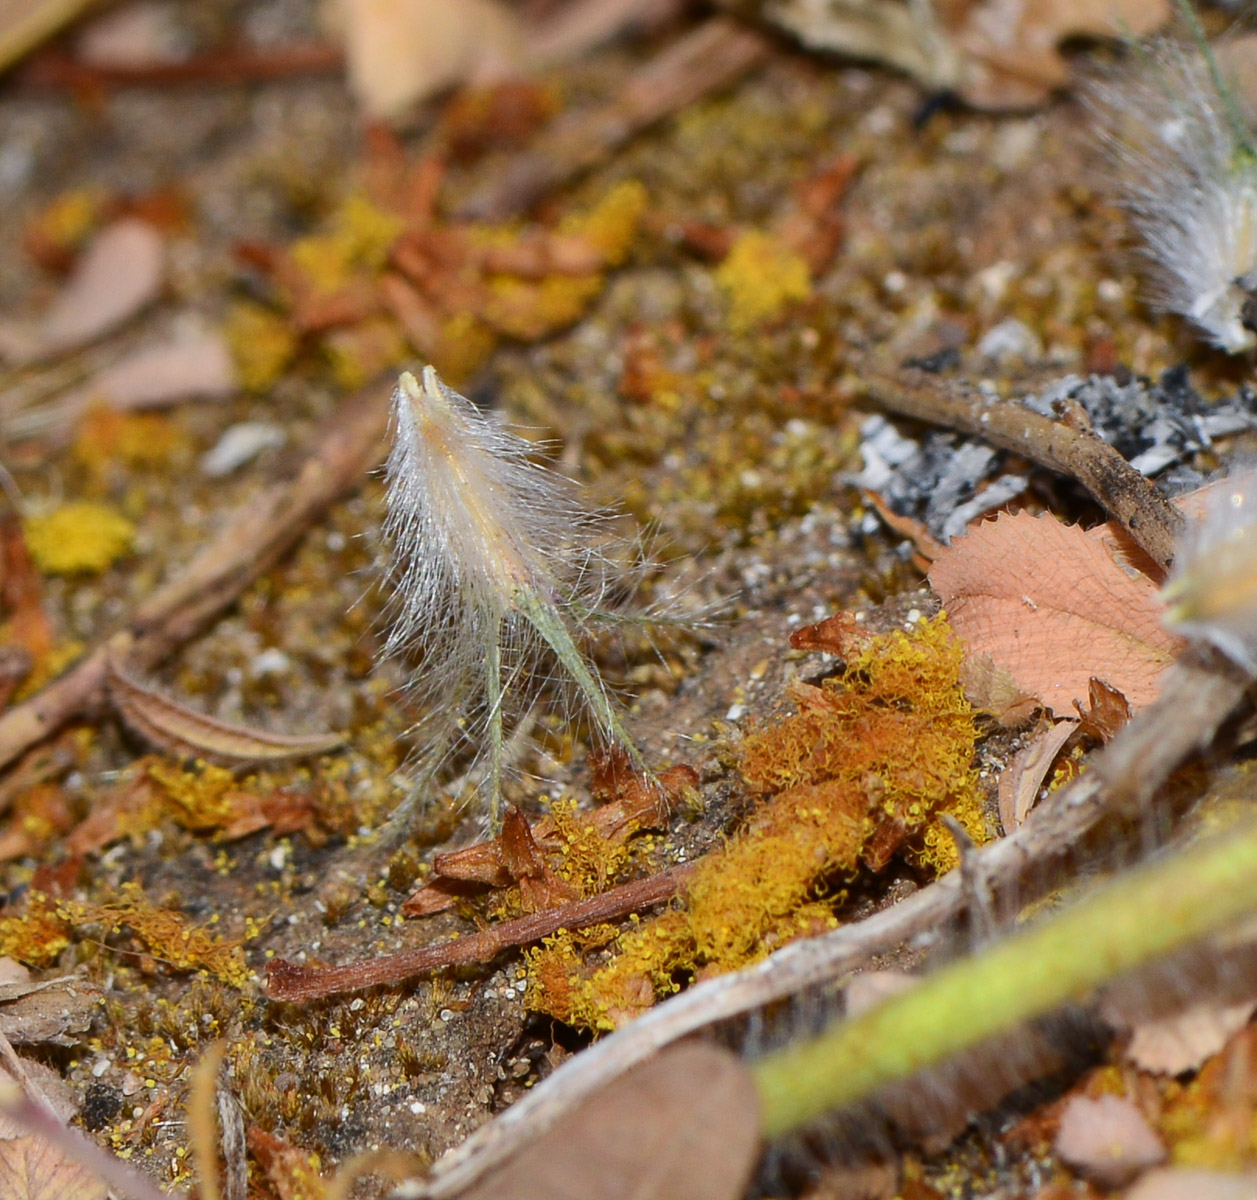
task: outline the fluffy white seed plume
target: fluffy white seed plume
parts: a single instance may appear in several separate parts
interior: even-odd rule
[[[1091,99],[1114,159],[1116,197],[1129,213],[1153,270],[1153,302],[1190,320],[1215,346],[1234,354],[1257,347],[1257,142],[1254,138],[1254,115],[1229,77],[1228,61],[1257,54],[1257,43],[1250,38],[1223,45],[1216,55],[1204,38],[1193,10],[1184,2],[1179,10],[1195,41],[1183,43],[1166,40],[1138,50],[1134,69],[1125,77],[1110,80],[1095,89]]]
[[[1204,490],[1202,509],[1189,528],[1161,596],[1167,604],[1166,624],[1191,639],[1208,643],[1257,676],[1257,469],[1251,468],[1221,480]]]
[[[599,549],[607,519],[582,507],[575,483],[534,463],[535,448],[444,385],[429,365],[419,379],[403,373],[393,397],[394,444],[386,465],[388,515],[384,529],[392,547],[388,570],[392,623],[384,652],[422,655],[409,687],[426,714],[420,726],[427,780],[461,740],[484,765],[492,826],[500,824],[504,728],[530,708],[542,683],[557,683],[581,706],[599,738],[623,746],[637,770],[646,771],[643,760],[622,726],[616,706],[579,644],[603,620],[598,605],[609,587],[610,565]]]

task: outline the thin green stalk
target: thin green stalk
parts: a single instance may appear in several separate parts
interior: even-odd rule
[[[922,980],[918,987],[853,1020],[839,1022],[818,1036],[791,1045],[758,1061],[752,1068],[760,1095],[764,1137],[771,1139],[792,1132],[832,1110],[869,1099],[878,1088],[910,1076],[1091,992],[1099,984],[1163,957],[1257,909],[1257,822],[1133,872],[1064,912],[1011,937],[983,953],[955,963]]]
[[[486,689],[489,706],[487,733],[489,744],[489,770],[490,826],[495,833],[502,828],[502,797],[501,788],[503,769],[503,715],[504,695],[501,680],[501,646],[500,637],[501,627],[500,622],[486,653]]]
[[[520,610],[551,648],[562,666],[581,690],[597,725],[626,751],[634,768],[649,776],[649,769],[633,741],[623,726],[616,709],[604,686],[594,676],[584,656],[576,645],[560,613],[539,596],[529,591],[521,591],[518,597]]]

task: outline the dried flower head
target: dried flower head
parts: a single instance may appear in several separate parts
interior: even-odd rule
[[[392,548],[386,577],[391,590],[392,622],[384,652],[421,655],[408,688],[425,712],[420,727],[426,781],[463,741],[485,769],[480,787],[488,796],[492,825],[500,822],[505,730],[531,708],[541,688],[553,685],[583,712],[598,738],[624,747],[637,770],[645,771],[643,760],[622,726],[616,704],[581,646],[589,634],[613,616],[602,608],[611,586],[612,566],[603,550],[608,534],[606,514],[592,513],[581,504],[575,483],[535,463],[535,447],[444,385],[429,365],[419,379],[403,373],[393,397],[394,444],[386,465],[388,515],[384,528]]]
[[[1212,484],[1203,498],[1202,512],[1192,524],[1175,559],[1173,571],[1161,594],[1167,605],[1166,624],[1191,639],[1208,643],[1257,676],[1257,469],[1249,469]]]
[[[1227,54],[1245,48],[1245,43],[1224,44],[1216,53],[1206,40],[1189,3],[1178,5],[1193,40],[1187,43],[1165,40],[1139,50],[1133,71],[1097,86],[1091,97],[1114,160],[1116,197],[1129,212],[1155,274],[1154,302],[1189,319],[1215,346],[1235,354],[1257,345],[1257,145],[1254,135],[1254,115],[1227,74]]]

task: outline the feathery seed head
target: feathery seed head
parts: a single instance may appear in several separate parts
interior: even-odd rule
[[[1203,39],[1195,45],[1164,41],[1140,52],[1138,65],[1127,75],[1102,84],[1090,96],[1115,165],[1115,196],[1130,214],[1155,275],[1153,299],[1160,307],[1188,318],[1215,346],[1234,354],[1257,347],[1257,155],[1254,149],[1253,113],[1242,108],[1238,92],[1224,76],[1226,45],[1216,54]]]
[[[1257,675],[1257,469],[1250,469],[1214,483],[1202,498],[1203,506],[1177,553],[1173,570],[1161,594],[1167,605],[1166,624],[1191,639],[1210,643],[1234,661]]]
[[[558,682],[588,717],[599,738],[622,744],[640,770],[645,766],[621,725],[616,708],[579,642],[610,614],[598,613],[599,602],[610,586],[611,564],[599,548],[606,517],[583,508],[573,482],[533,462],[534,447],[444,385],[429,365],[419,379],[403,373],[393,397],[394,444],[385,467],[388,513],[384,528],[392,549],[387,569],[391,623],[384,653],[419,652],[422,657],[408,688],[427,714],[421,723],[429,778],[459,740],[486,762],[492,821],[499,821],[504,727],[531,707],[543,682]]]

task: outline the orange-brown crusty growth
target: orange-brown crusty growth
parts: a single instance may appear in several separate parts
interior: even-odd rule
[[[957,864],[954,842],[939,820],[943,812],[954,816],[977,842],[985,837],[973,764],[976,729],[960,678],[963,648],[942,617],[922,624],[912,637],[898,631],[872,640],[837,678],[800,689],[798,714],[746,738],[740,771],[748,786],[765,797],[742,829],[699,864],[685,892],[684,906],[638,924],[618,938],[609,963],[587,968],[581,948],[597,938],[561,934],[530,954],[530,1005],[569,1022],[597,1029],[612,1029],[677,987],[679,975],[727,971],[757,960],[789,940],[836,925],[843,885],[865,867],[879,871],[897,851],[940,873]]]

